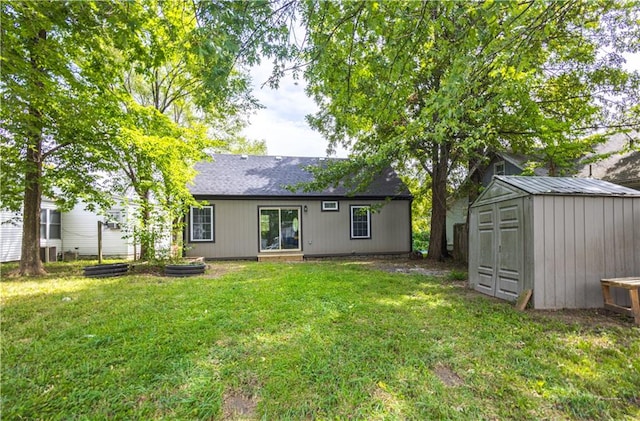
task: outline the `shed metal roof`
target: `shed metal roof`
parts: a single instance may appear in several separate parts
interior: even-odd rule
[[[514,176],[496,176],[495,178],[521,190],[534,195],[582,195],[605,196],[619,196],[640,197],[640,191],[625,187],[609,182],[601,180],[586,178],[556,177]]]
[[[286,188],[301,183],[313,181],[313,175],[305,168],[314,165],[320,165],[331,159],[327,158],[255,156],[222,154],[212,154],[212,162],[198,162],[195,167],[198,173],[189,189],[193,195],[206,196],[250,197],[345,197],[349,192],[344,187],[340,186],[336,188],[330,187],[322,191],[310,192],[292,192]],[[365,192],[353,194],[353,197],[373,197],[412,198],[410,193],[393,169],[388,168],[377,176]]]

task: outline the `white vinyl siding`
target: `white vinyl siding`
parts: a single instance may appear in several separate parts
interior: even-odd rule
[[[21,212],[16,212],[2,211],[0,214],[0,262],[7,262],[20,260],[21,254],[22,230],[22,216]]]
[[[61,251],[67,253],[76,253],[80,256],[98,256],[98,221],[105,222],[108,218],[88,210],[85,203],[80,202],[73,209],[62,213],[62,246]],[[128,227],[124,224],[118,229],[112,229],[103,224],[101,228],[102,238],[102,252],[104,257],[134,258],[135,247],[133,237],[132,227]],[[121,206],[124,221],[133,220],[135,210],[134,206]]]
[[[61,239],[61,215],[59,211],[52,209],[41,209],[40,228],[40,239]]]

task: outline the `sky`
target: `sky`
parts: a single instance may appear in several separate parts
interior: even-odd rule
[[[263,139],[267,142],[267,155],[311,157],[325,157],[328,144],[321,134],[310,128],[305,119],[306,115],[315,113],[318,109],[312,99],[305,95],[303,80],[295,80],[289,75],[285,76],[280,83],[279,89],[275,90],[263,85],[271,74],[271,65],[268,61],[251,69],[253,89],[253,94],[265,108],[249,116],[250,125],[243,130],[242,134],[249,138],[258,140]],[[347,157],[347,151],[341,148],[334,156],[339,157]]]
[[[263,85],[271,73],[271,64],[267,60],[260,65],[250,69],[253,81],[253,94],[265,108],[258,111],[249,118],[250,123],[241,133],[250,139],[266,140],[268,155],[311,157],[325,157],[328,143],[319,133],[310,128],[305,119],[306,115],[315,113],[318,109],[312,99],[306,96],[304,89],[304,80],[294,80],[289,74],[281,81],[279,89],[275,90]],[[632,70],[640,70],[640,54],[626,56],[627,62],[625,68]],[[347,157],[348,151],[340,147],[333,156],[342,158]]]

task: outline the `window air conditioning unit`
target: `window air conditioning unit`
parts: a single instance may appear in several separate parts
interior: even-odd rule
[[[119,223],[117,222],[109,222],[106,224],[108,229],[110,229],[117,230],[121,228]]]

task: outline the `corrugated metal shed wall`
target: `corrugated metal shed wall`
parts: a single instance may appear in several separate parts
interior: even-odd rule
[[[602,307],[603,300],[599,281],[603,278],[635,276],[640,275],[640,198],[565,196],[534,196],[533,201],[533,266],[534,307],[539,309],[588,308]],[[624,302],[627,297],[618,292],[618,300]]]

